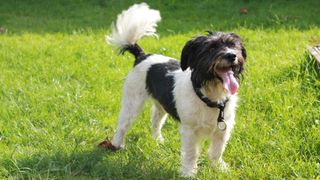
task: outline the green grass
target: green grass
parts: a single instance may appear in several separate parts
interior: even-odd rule
[[[110,31],[109,26],[119,12],[135,2],[133,1],[102,0],[80,1],[63,1],[17,0],[0,2],[0,26],[8,30],[0,36],[0,178],[66,179],[179,179],[179,153],[180,147],[179,124],[169,118],[162,130],[166,140],[163,145],[157,144],[150,135],[150,102],[147,106],[126,138],[126,149],[118,152],[111,152],[98,149],[96,145],[107,136],[112,137],[116,124],[123,80],[133,64],[133,59],[130,55],[118,56],[116,50],[104,43],[104,36]],[[199,163],[198,179],[278,179],[282,178],[313,179],[320,176],[320,73],[306,52],[305,46],[320,43],[320,19],[317,13],[320,6],[320,1],[253,1],[249,0],[235,1],[158,1],[149,2],[152,8],[160,9],[163,19],[159,26],[160,40],[145,38],[138,43],[148,52],[159,53],[178,58],[185,42],[197,34],[202,34],[205,30],[234,31],[243,37],[248,53],[245,76],[241,83],[239,94],[240,98],[235,129],[224,156],[230,167],[230,173],[215,172],[210,167],[206,153],[207,143],[204,143]],[[240,16],[239,10],[243,7],[248,8],[249,14]]]

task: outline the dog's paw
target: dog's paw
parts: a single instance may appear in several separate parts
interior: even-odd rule
[[[190,164],[184,164],[186,165],[182,165],[181,169],[180,173],[181,171],[181,177],[191,179],[195,178],[195,177],[197,173],[198,166],[196,165],[194,166],[190,166]]]
[[[164,139],[162,135],[160,134],[153,134],[153,137],[156,141],[157,142],[161,144],[164,143]]]
[[[220,170],[224,172],[228,172],[229,170],[229,166],[226,162],[222,161],[223,162],[218,163],[219,167]]]
[[[229,166],[225,161],[221,160],[222,161],[217,161],[212,163],[212,166],[214,170],[218,170],[224,172],[228,172],[229,168]]]
[[[181,173],[181,177],[185,178],[186,179],[191,179],[195,178],[196,174],[197,174],[196,170],[190,171],[186,171],[182,170]]]

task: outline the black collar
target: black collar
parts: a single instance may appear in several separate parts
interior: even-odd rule
[[[206,96],[201,92],[201,86],[194,85],[196,84],[192,82],[193,88],[198,97],[209,107],[214,108],[218,108],[220,110],[219,113],[218,120],[217,118],[218,124],[218,128],[221,130],[225,130],[226,128],[226,123],[224,121],[224,111],[226,104],[229,100],[228,98],[223,101],[212,101]]]

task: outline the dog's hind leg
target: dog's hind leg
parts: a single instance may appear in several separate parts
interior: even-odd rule
[[[133,123],[137,116],[140,112],[143,106],[145,101],[148,97],[148,93],[144,87],[144,83],[143,85],[139,85],[139,83],[131,80],[134,79],[129,76],[125,84],[124,84],[122,101],[121,105],[121,109],[119,115],[117,128],[111,144],[117,148],[123,148],[124,146],[124,142],[125,136],[128,130]]]
[[[164,139],[161,133],[161,129],[163,125],[164,124],[167,117],[167,115],[163,108],[162,107],[159,103],[155,101],[152,108],[152,134],[154,138],[155,139],[159,141],[159,142],[163,142],[164,140]]]

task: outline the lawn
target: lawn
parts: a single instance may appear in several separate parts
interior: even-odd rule
[[[127,136],[125,150],[117,152],[106,151],[97,148],[97,144],[106,137],[111,138],[115,130],[121,95],[122,84],[126,75],[133,65],[132,55],[119,56],[118,51],[105,43],[105,37],[110,31],[110,25],[120,11],[127,8],[136,1],[110,0],[54,0],[16,0],[12,1],[1,1],[0,8],[0,179],[175,179],[179,179],[180,147],[179,124],[172,119],[167,121],[163,128],[164,144],[157,144],[152,138],[150,131],[150,101]],[[147,52],[165,54],[179,59],[181,50],[186,41],[198,34],[204,34],[206,30],[235,32],[243,38],[248,54],[244,78],[242,79],[239,94],[240,98],[234,131],[224,154],[225,161],[229,163],[230,168],[228,173],[213,171],[207,157],[207,141],[202,144],[203,149],[199,161],[198,179],[314,179],[320,177],[320,73],[306,51],[306,45],[320,44],[320,21],[319,14],[320,0],[266,1],[261,2],[248,0],[232,1],[206,0],[201,2],[182,0],[147,1],[150,6],[161,11],[162,19],[158,29],[160,39],[145,38],[138,42]],[[248,14],[240,14],[240,8],[247,8]]]

